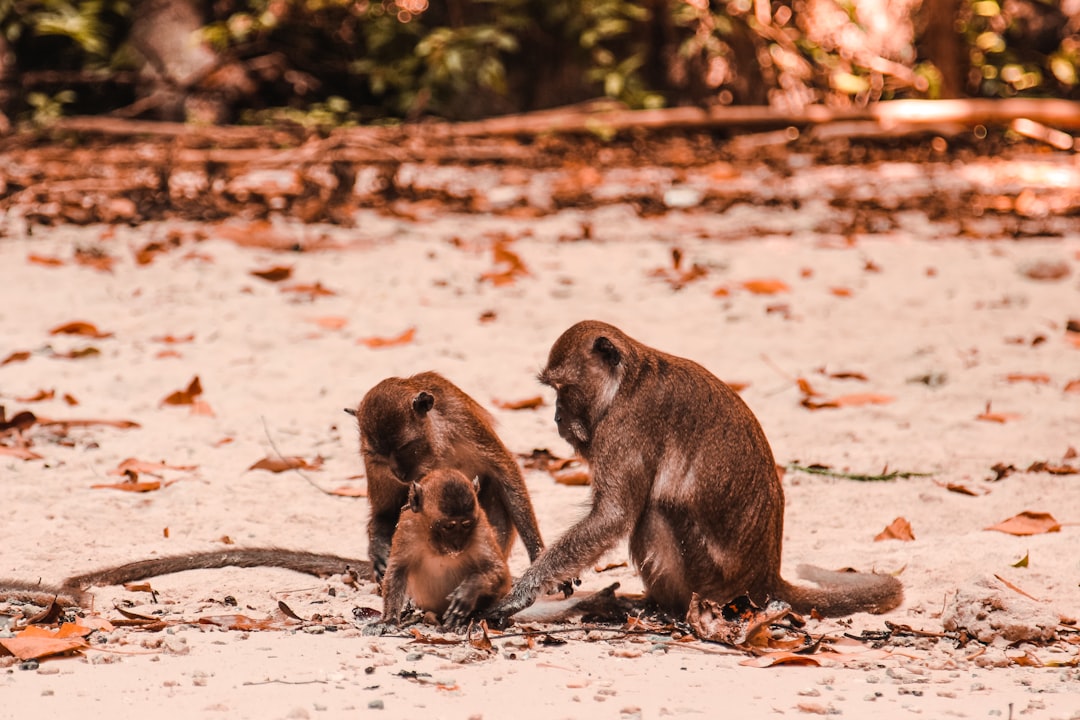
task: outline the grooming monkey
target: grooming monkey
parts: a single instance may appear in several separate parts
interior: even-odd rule
[[[381,622],[398,624],[408,595],[420,610],[438,615],[446,626],[461,626],[474,612],[483,610],[508,592],[511,585],[510,572],[494,531],[479,505],[476,491],[480,483],[453,469],[440,469],[411,484],[407,505],[402,511],[394,534],[383,584],[384,609]]]
[[[90,600],[86,590],[93,585],[118,585],[189,570],[234,567],[277,567],[320,577],[338,574],[352,574],[367,579],[374,578],[369,561],[330,555],[271,548],[249,548],[176,555],[127,563],[69,577],[57,586],[0,578],[0,600],[20,600],[46,605],[54,600],[61,605],[87,607]]]
[[[534,512],[518,463],[496,435],[490,414],[458,387],[436,372],[425,372],[406,378],[391,377],[380,382],[367,393],[356,410],[345,410],[358,418],[361,450],[367,477],[371,516],[368,525],[370,559],[377,581],[383,578],[402,507],[408,503],[410,485],[437,469],[454,468],[469,478],[480,478],[477,496],[504,556],[508,556],[517,530],[533,562],[544,548]]]
[[[630,554],[642,577],[648,599],[677,617],[686,614],[693,593],[722,603],[745,593],[760,604],[773,597],[787,601],[796,612],[838,616],[860,611],[886,612],[902,602],[902,585],[890,575],[834,572],[801,565],[800,575],[822,585],[818,588],[791,585],[780,576],[784,497],[770,446],[755,416],[735,392],[698,364],[645,346],[609,324],[586,320],[571,327],[555,342],[539,380],[557,391],[555,421],[560,435],[589,463],[592,477],[592,509],[533,563],[488,617],[499,624],[599,557],[620,539],[629,535]]]

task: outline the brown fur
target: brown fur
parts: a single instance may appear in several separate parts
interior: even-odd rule
[[[735,392],[697,363],[647,347],[606,323],[587,321],[572,326],[555,343],[539,380],[557,390],[556,421],[560,434],[589,462],[592,478],[592,506],[589,513],[541,555],[516,583],[508,599],[491,614],[496,623],[531,604],[541,591],[548,591],[593,561],[623,537],[629,536],[631,556],[641,575],[649,599],[673,614],[686,614],[692,593],[723,602],[745,593],[760,604],[771,597],[788,601],[796,611],[835,616],[859,611],[886,612],[902,602],[902,587],[894,577],[803,568],[822,588],[793,586],[780,577],[784,498],[770,446],[755,416]]]
[[[435,613],[449,626],[461,625],[475,611],[484,609],[509,591],[511,584],[510,572],[494,531],[479,506],[475,485],[457,470],[441,469],[412,484],[408,507],[403,509],[394,535],[383,585],[384,606],[383,623],[399,624],[407,595],[422,611]]]
[[[435,372],[426,372],[410,377],[385,379],[369,391],[353,414],[358,418],[361,450],[366,472],[371,513],[368,528],[370,557],[378,579],[384,572],[401,509],[407,502],[410,484],[437,469],[454,468],[469,478],[479,477],[479,499],[505,557],[510,553],[516,529],[533,561],[544,547],[519,465],[495,433],[491,415],[454,384]]]
[[[86,590],[93,585],[117,585],[179,572],[198,569],[217,569],[227,567],[276,567],[316,576],[324,577],[336,574],[353,573],[370,580],[373,576],[369,561],[337,556],[272,548],[247,548],[168,556],[127,563],[69,577],[58,586],[54,586],[0,579],[0,599],[50,602],[55,598],[59,604],[70,606],[80,605],[85,607],[89,599]]]

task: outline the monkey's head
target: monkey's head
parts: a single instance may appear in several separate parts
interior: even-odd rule
[[[478,503],[477,499],[478,479],[469,480],[460,470],[440,469],[425,476],[421,481],[412,483],[409,495],[409,507],[413,512],[423,516],[427,522],[430,530],[430,539],[433,549],[440,554],[451,555],[464,551],[470,543],[477,524]]]
[[[392,474],[402,482],[413,482],[429,472],[435,454],[431,442],[430,415],[437,401],[432,393],[418,388],[403,378],[388,378],[377,385],[367,393],[354,414],[358,418],[361,444],[366,457],[370,455],[387,464]]]
[[[582,454],[588,446],[597,423],[604,417],[611,405],[626,374],[628,363],[634,352],[634,341],[612,325],[596,321],[584,321],[576,324],[564,332],[551,348],[547,365],[538,377],[541,382],[555,389],[557,395],[555,420],[560,435]]]

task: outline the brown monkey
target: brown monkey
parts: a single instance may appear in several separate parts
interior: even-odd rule
[[[198,569],[217,569],[227,567],[275,567],[322,577],[338,574],[354,573],[362,578],[373,579],[369,561],[337,556],[272,548],[247,548],[169,556],[138,561],[69,577],[58,586],[47,585],[15,580],[0,579],[0,600],[25,600],[39,604],[54,600],[64,606],[86,606],[89,599],[85,591],[92,585],[117,585],[179,572]]]
[[[509,597],[490,614],[497,624],[534,602],[537,595],[577,572],[628,534],[631,556],[641,575],[649,599],[672,614],[686,614],[692,592],[723,603],[744,593],[760,604],[771,597],[788,601],[796,611],[838,616],[858,611],[885,612],[902,602],[902,585],[891,576],[832,572],[803,565],[799,573],[824,586],[820,588],[793,586],[780,577],[784,498],[770,446],[756,418],[737,394],[699,364],[649,348],[609,324],[589,320],[570,327],[554,344],[539,381],[557,390],[556,421],[559,432],[589,464],[592,476],[592,505],[589,513],[540,556],[516,583]]]
[[[457,386],[435,372],[426,372],[406,378],[391,377],[380,382],[365,395],[357,410],[345,410],[358,418],[361,450],[367,477],[371,512],[368,526],[370,559],[377,579],[382,579],[401,509],[407,503],[410,484],[439,468],[454,468],[470,478],[479,477],[478,498],[505,557],[509,554],[517,530],[532,562],[544,548],[533,509],[519,465],[495,433],[491,415]]]
[[[511,585],[510,572],[494,531],[479,505],[476,491],[480,484],[454,469],[440,469],[411,484],[407,506],[402,510],[393,539],[383,585],[384,608],[382,618],[383,623],[399,624],[407,595],[422,611],[436,613],[448,627],[460,625],[476,611],[483,610],[508,592]]]

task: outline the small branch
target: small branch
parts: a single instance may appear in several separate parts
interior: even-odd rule
[[[277,457],[284,462],[288,462],[279,449],[271,436],[269,428],[265,418],[261,416],[260,419],[263,425],[266,437],[269,443]],[[322,488],[314,481],[297,467],[291,467],[292,471],[296,473],[313,487],[324,494],[333,496],[335,494]]]
[[[927,473],[904,471],[896,471],[876,475],[849,473],[833,470],[827,467],[803,466],[796,463],[790,463],[785,466],[785,470],[803,472],[809,474],[820,475],[863,482],[878,482],[917,477],[930,477],[934,473]]]

